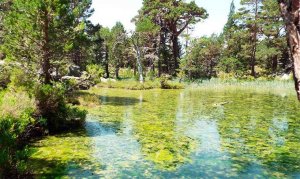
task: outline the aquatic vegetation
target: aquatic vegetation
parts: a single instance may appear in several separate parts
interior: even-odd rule
[[[39,178],[45,176],[59,177],[67,175],[72,176],[72,175],[79,176],[81,175],[81,172],[87,172],[91,175],[94,170],[101,167],[100,164],[93,161],[90,149],[91,149],[91,145],[90,138],[86,135],[85,131],[76,131],[53,136],[49,136],[32,144],[30,148],[32,154],[28,162],[29,170],[35,176]]]
[[[247,178],[251,177],[266,178],[299,177],[300,166],[299,109],[300,105],[292,95],[261,90],[260,93],[252,89],[246,90],[242,88],[231,92],[225,88],[208,90],[202,87],[182,90],[158,90],[136,91],[117,89],[93,88],[87,92],[94,97],[81,98],[88,100],[97,101],[98,105],[86,106],[80,106],[89,112],[86,130],[79,135],[74,133],[71,141],[68,136],[52,136],[34,144],[31,149],[36,150],[31,159],[59,161],[57,166],[50,165],[44,170],[37,170],[41,176],[57,174],[64,175],[80,171],[85,171],[84,176],[89,176],[126,177],[134,176],[139,177],[185,177],[189,178],[200,177],[238,177]],[[60,152],[55,152],[54,142],[59,143],[57,147]],[[82,146],[78,143],[87,144]]]

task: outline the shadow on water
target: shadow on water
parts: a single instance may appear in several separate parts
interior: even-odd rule
[[[82,92],[77,92],[74,96],[75,98],[80,97],[81,97],[88,102],[94,102],[90,100],[93,100],[98,99],[101,101],[101,105],[121,106],[128,106],[137,104],[143,102],[147,102],[145,100],[133,97],[115,96],[101,95],[93,93],[91,93],[84,91],[80,91]]]
[[[136,98],[130,97],[124,97],[108,96],[99,96],[100,100],[101,98],[101,103],[104,105],[122,106],[134,105],[142,102],[146,102],[147,101]]]
[[[289,98],[271,95],[246,93],[223,93],[196,91],[174,92],[151,91],[138,93],[114,90],[104,91],[95,94],[97,100],[101,99],[101,105],[94,108],[100,115],[88,115],[84,130],[64,133],[36,142],[35,149],[31,162],[38,168],[36,175],[48,177],[59,177],[67,175],[76,178],[86,177],[91,178],[99,178],[103,177],[114,178],[219,178],[283,178],[287,177],[300,178],[300,138],[299,105]]]

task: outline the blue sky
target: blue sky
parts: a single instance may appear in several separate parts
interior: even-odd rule
[[[137,11],[141,8],[142,4],[142,0],[93,0],[93,7],[95,11],[94,15],[90,18],[93,23],[98,23],[106,27],[111,27],[118,21],[122,22],[127,30],[134,30],[134,25],[130,22],[133,17],[137,15]],[[205,8],[209,14],[209,18],[201,22],[196,25],[192,34],[195,38],[203,35],[210,35],[213,33],[220,33],[223,27],[226,22],[230,7],[231,0],[195,0],[198,5]],[[237,6],[240,0],[235,0]]]

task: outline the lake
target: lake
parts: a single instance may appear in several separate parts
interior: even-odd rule
[[[250,90],[238,90],[232,91],[220,90],[187,89],[183,90],[160,90],[132,91],[117,89],[98,89],[92,91],[100,101],[101,105],[91,105],[84,129],[72,132],[47,137],[34,143],[30,146],[31,155],[28,165],[37,177],[114,178],[248,178],[300,178],[300,105],[293,95],[254,92]]]

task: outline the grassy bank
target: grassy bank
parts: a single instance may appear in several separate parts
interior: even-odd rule
[[[133,79],[128,79],[130,80],[121,80],[115,81],[109,80],[106,82],[102,82],[96,85],[98,86],[95,87],[104,88],[114,88],[130,90],[140,90],[159,89],[183,89],[185,84],[174,81],[158,79],[152,81],[150,80],[143,83],[140,83],[140,82]]]
[[[254,92],[263,93],[268,93],[284,95],[295,95],[294,84],[295,83],[291,80],[284,81],[276,80],[264,80],[242,81],[225,81],[218,79],[211,79],[213,80],[208,80],[196,82],[191,83],[187,84],[187,88],[206,90],[214,90],[233,91],[250,90]]]

